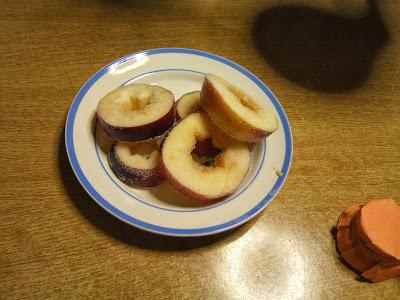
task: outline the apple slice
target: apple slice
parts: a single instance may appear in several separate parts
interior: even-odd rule
[[[271,111],[266,103],[262,103],[257,101],[235,86],[222,78],[212,74],[206,74],[204,80],[201,91],[201,103],[202,107],[207,113],[215,124],[223,130],[224,132],[238,140],[249,142],[255,142],[264,138],[273,132],[278,128],[278,121],[276,115]]]
[[[187,93],[182,96],[178,100],[176,105],[177,109],[176,116],[178,122],[181,118],[182,119],[190,114],[197,112],[202,109],[201,108],[200,97],[200,92],[198,91],[192,91],[194,92]]]
[[[115,140],[126,141],[143,141],[163,134],[174,124],[175,116],[174,95],[168,90],[158,86],[145,84],[131,84],[112,91],[102,98],[99,103],[97,109],[97,114],[100,124],[108,135]]]
[[[118,178],[127,185],[134,187],[147,187],[154,186],[160,183],[163,179],[159,166],[159,144],[157,140],[149,140],[151,141],[137,142],[136,143],[130,142],[124,142],[122,141],[114,142],[109,153],[108,159],[110,167]]]
[[[164,141],[161,152],[161,160],[160,167],[168,183],[181,193],[194,199],[201,200],[217,200],[232,194],[240,185],[248,172],[250,161],[250,153],[246,143],[235,140],[227,135],[217,127],[205,113],[194,113],[181,120],[171,131]],[[196,148],[196,144],[206,141],[201,148],[197,150],[197,155],[193,153]],[[204,154],[213,154],[205,161],[198,157]],[[207,139],[211,139],[212,147],[208,145]],[[218,151],[214,151],[215,147]]]

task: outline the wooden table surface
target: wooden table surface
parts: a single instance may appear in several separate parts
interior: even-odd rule
[[[400,278],[373,285],[358,279],[358,275],[341,263],[336,252],[332,229],[341,210],[351,204],[381,197],[391,197],[400,202],[400,3],[386,0],[367,3],[360,1],[186,1],[81,0],[15,1],[2,0],[0,4],[0,122],[1,126],[0,225],[0,299],[42,298],[201,299],[259,299],[398,298],[400,294]],[[294,153],[290,174],[280,194],[259,216],[233,231],[203,238],[172,238],[145,233],[122,223],[104,211],[88,196],[75,178],[67,159],[64,142],[64,124],[69,107],[81,85],[98,69],[121,56],[141,50],[159,47],[184,47],[209,51],[237,62],[255,74],[269,86],[283,105],[292,126],[294,145]]]

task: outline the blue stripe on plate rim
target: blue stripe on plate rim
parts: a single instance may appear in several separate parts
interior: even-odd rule
[[[281,105],[275,96],[262,81],[249,71],[236,63],[225,58],[211,53],[199,50],[184,48],[157,48],[142,51],[127,55],[111,63],[104,67],[92,76],[81,88],[72,103],[67,118],[65,128],[65,140],[68,158],[75,174],[83,187],[92,198],[102,207],[111,214],[126,223],[150,232],[174,236],[197,236],[213,234],[229,230],[242,224],[262,211],[272,200],[282,187],[290,168],[293,150],[291,129],[285,113]],[[286,145],[284,162],[281,169],[282,174],[260,202],[254,207],[239,217],[224,223],[212,226],[199,228],[173,228],[160,226],[145,222],[131,216],[116,208],[105,199],[99,193],[91,184],[83,172],[78,162],[75,150],[73,138],[73,127],[76,114],[80,104],[88,90],[92,87],[94,83],[98,80],[112,68],[132,59],[138,54],[153,55],[166,53],[187,54],[201,56],[217,61],[229,66],[235,70],[240,72],[253,81],[270,99],[278,113],[284,130]]]
[[[225,204],[233,200],[246,191],[248,187],[252,184],[258,175],[263,165],[265,160],[266,150],[266,145],[265,138],[263,141],[263,153],[261,162],[258,167],[256,173],[247,185],[238,192],[231,197],[229,197],[223,201],[220,201],[213,205],[201,208],[195,209],[181,209],[179,210],[166,208],[151,204],[140,198],[132,194],[116,181],[112,177],[105,167],[100,157],[96,140],[96,136],[95,134],[93,140],[97,158],[103,170],[109,178],[114,185],[124,193],[133,199],[146,205],[162,210],[176,212],[181,213],[202,211],[212,209]],[[199,74],[204,75],[204,73],[192,70],[186,69],[159,69],[144,73],[143,73],[132,78],[127,81],[120,86],[123,86],[129,84],[142,77],[155,73],[175,71],[190,72]],[[97,129],[98,123],[96,119],[95,129]]]

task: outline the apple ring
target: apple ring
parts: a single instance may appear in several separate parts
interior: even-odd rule
[[[112,91],[102,98],[99,103],[97,109],[97,114],[100,124],[108,135],[115,140],[126,141],[143,141],[163,134],[174,124],[175,114],[174,95],[168,90],[158,86],[145,84],[131,84]]]
[[[178,191],[185,195],[198,200],[216,200],[227,196],[231,194],[240,186],[248,171],[250,163],[250,153],[247,144],[236,140],[228,136],[217,127],[205,113],[194,113],[181,120],[171,131],[164,141],[161,151],[161,160],[160,167],[168,183]],[[196,159],[193,152],[198,141],[204,141],[211,138],[212,146],[219,149],[218,154],[207,163],[203,161]]]
[[[278,126],[278,121],[276,116],[265,103],[261,103],[252,98],[237,87],[221,78],[212,74],[206,74],[204,80],[201,91],[201,103],[202,107],[207,113],[215,124],[219,127],[226,133],[236,139],[247,142],[255,142],[264,138],[276,130]]]

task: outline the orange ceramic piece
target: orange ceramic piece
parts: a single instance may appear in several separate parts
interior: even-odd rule
[[[400,206],[391,199],[380,199],[378,200],[374,200],[365,205],[361,211],[360,218],[358,235],[371,250],[383,257],[383,261],[393,261],[400,260]]]
[[[353,244],[354,242],[351,236],[350,223],[354,216],[359,212],[362,205],[360,205],[356,204],[349,207],[343,211],[338,220],[337,225],[338,232],[337,235],[337,244],[339,252],[344,252],[342,251],[348,250],[354,246]]]
[[[337,224],[337,227],[340,231],[340,229],[345,228],[350,226],[350,223],[353,218],[360,210],[363,205],[359,204],[355,204],[347,208],[343,211],[339,217]]]
[[[344,210],[340,216],[337,223],[337,248],[344,260],[356,269],[361,272],[363,276],[371,281],[376,282],[400,276],[400,207],[392,199],[382,199],[380,200],[374,200],[365,205],[353,205]]]
[[[338,230],[337,237],[337,247],[343,259],[349,264],[359,271],[362,272],[367,270],[374,266],[378,262],[372,254],[371,254],[357,235],[357,222],[361,209],[363,205],[356,204],[349,207],[343,211],[338,220],[337,225]]]
[[[368,279],[373,282],[378,282],[397,277],[400,277],[400,262],[396,265],[388,266],[386,266],[382,263],[376,265],[368,270],[362,273],[362,276],[367,279]]]
[[[376,260],[366,252],[362,246],[356,246],[352,248],[345,251],[341,253],[343,259],[352,266],[359,271],[362,272],[369,270],[369,269],[374,266],[379,262]]]

